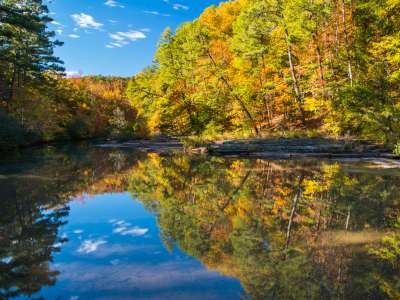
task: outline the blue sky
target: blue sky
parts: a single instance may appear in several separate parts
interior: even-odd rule
[[[56,53],[64,62],[68,74],[74,74],[79,73],[85,75],[99,74],[106,75],[132,76],[151,63],[155,53],[160,35],[165,28],[169,26],[174,29],[182,23],[197,18],[204,9],[213,4],[219,4],[221,0],[47,0],[51,16],[54,20],[50,26],[52,30],[56,31],[58,39],[64,41],[64,46],[57,48]]]

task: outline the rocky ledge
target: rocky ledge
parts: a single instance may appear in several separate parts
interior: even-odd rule
[[[279,138],[275,139],[257,139],[235,140],[229,140],[212,143],[203,148],[194,149],[195,152],[206,152],[211,155],[222,156],[237,156],[244,157],[267,158],[284,159],[310,157],[319,158],[388,158],[392,159],[396,157],[386,148],[383,145],[366,141],[354,140],[342,140],[317,138],[313,139],[307,138],[300,138],[292,139]]]
[[[139,140],[134,140],[121,142],[117,141],[109,141],[105,143],[95,145],[98,147],[105,148],[127,148],[132,149],[143,152],[150,152],[162,154],[168,154],[183,151],[183,143],[177,139],[173,138],[155,138],[157,139]]]
[[[202,147],[187,149],[190,153],[201,154],[206,153],[213,156],[247,157],[254,158],[277,159],[327,158],[330,159],[389,159],[394,160],[397,158],[383,145],[366,141],[354,140],[343,140],[316,138],[292,138],[290,139],[280,138],[258,139],[227,140],[209,143]],[[153,152],[163,154],[170,154],[184,151],[184,145],[179,138],[163,137],[145,140],[134,140],[121,142],[115,141],[109,141],[96,146],[106,148],[128,148],[145,152]]]

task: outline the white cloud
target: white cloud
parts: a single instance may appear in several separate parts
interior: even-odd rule
[[[113,40],[106,45],[107,48],[120,48],[130,43],[141,39],[146,39],[146,35],[141,31],[131,30],[126,32],[121,32],[111,33],[110,32],[109,37]],[[118,221],[114,224],[121,225],[128,225],[123,221]]]
[[[129,31],[127,32],[119,32],[117,33],[118,35],[126,38],[132,41],[135,41],[139,39],[143,39],[146,38],[146,35],[143,33],[139,31]]]
[[[93,17],[84,13],[79,13],[81,14],[75,14],[71,15],[72,18],[79,27],[84,28],[99,30],[100,30],[103,25],[104,24],[95,21]]]
[[[123,8],[125,7],[116,1],[114,0],[107,0],[104,4],[110,7],[118,7]]]
[[[64,27],[64,25],[54,20],[50,22],[52,25]]]
[[[76,77],[80,77],[82,76],[82,72],[81,71],[69,70],[67,71],[65,71],[66,78],[67,77],[71,78]],[[74,233],[77,234],[79,239],[81,239],[81,235],[83,232],[83,230],[75,230]]]
[[[69,34],[68,37],[73,39],[77,39],[81,37],[80,36],[75,34]]]
[[[116,220],[116,221],[112,223],[115,223],[117,225],[130,226],[131,224],[126,222],[125,220]]]
[[[135,228],[127,229],[121,232],[121,235],[125,236],[126,235],[137,236],[141,236],[145,235],[148,231],[149,230],[145,228],[133,227]]]
[[[161,13],[157,11],[149,11],[145,10],[147,11],[143,11],[144,13],[153,15],[160,16],[168,17],[171,15],[167,14]]]
[[[77,71],[66,71],[65,73],[68,75],[66,76],[71,75],[77,75],[80,73]],[[76,234],[82,234],[83,232],[83,230],[80,229],[72,231]]]
[[[112,7],[116,7],[117,6],[117,2],[113,0],[107,0],[105,3],[105,5]]]
[[[148,10],[144,11],[144,13],[156,15],[160,15],[161,14],[157,11],[146,11]]]
[[[52,25],[56,26],[56,30],[55,31],[58,35],[62,35],[63,34],[63,30],[65,27],[64,25],[54,20],[50,22]]]
[[[173,4],[173,9],[176,10],[189,10],[189,7],[188,6],[177,3]]]
[[[125,231],[126,230],[128,230],[128,228],[123,226],[122,227],[118,227],[113,230],[113,233],[121,233]]]
[[[79,74],[79,72],[77,71],[65,71],[65,73],[67,77],[71,77],[78,76]],[[77,234],[80,234],[78,233],[74,232]]]
[[[108,243],[104,240],[100,239],[96,240],[87,240],[83,241],[77,251],[80,253],[88,254],[93,252],[97,251],[97,250],[99,246]]]

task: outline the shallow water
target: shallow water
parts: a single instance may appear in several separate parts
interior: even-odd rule
[[[143,154],[128,150],[96,148],[91,146],[72,146],[60,148],[50,147],[37,149],[14,156],[2,157],[0,163],[0,299],[265,299],[398,299],[400,290],[399,247],[400,169],[382,170],[367,164],[316,160],[304,161],[277,161],[234,159],[199,156]]]

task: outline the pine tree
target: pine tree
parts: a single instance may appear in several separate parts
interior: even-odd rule
[[[55,33],[48,30],[47,24],[53,20],[47,16],[48,10],[41,0],[26,0],[22,1],[12,0],[6,0],[0,3],[0,85],[1,92],[0,99],[9,103],[13,98],[16,91],[26,83],[32,81],[40,81],[44,79],[46,72],[63,72],[62,62],[59,58],[55,57],[53,51],[54,47],[62,45],[60,41],[54,39]]]

